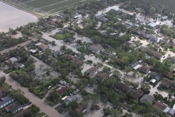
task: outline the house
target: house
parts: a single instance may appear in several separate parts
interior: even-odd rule
[[[93,67],[89,68],[89,69],[85,71],[85,75],[86,74],[92,78],[93,76],[94,78],[94,76],[97,72],[98,68],[96,67]]]
[[[161,78],[160,75],[159,76],[156,72],[152,72],[151,74],[151,78],[157,80],[155,81],[160,81]]]
[[[174,83],[175,82],[166,78],[164,78],[161,83],[159,87],[170,88]]]
[[[0,99],[0,109],[6,106],[11,103],[15,100],[13,97],[7,96],[5,97]]]
[[[140,100],[140,102],[145,104],[150,103],[151,104],[153,102],[154,98],[153,96],[145,94]]]
[[[25,109],[23,110],[22,110],[19,112],[13,115],[12,117],[25,117],[25,114],[26,116],[29,112],[29,110]]]
[[[83,64],[83,61],[80,59],[78,58],[74,58],[70,61],[73,63],[77,65],[79,65]]]
[[[114,86],[114,88],[115,90],[120,92],[125,93],[129,92],[131,89],[131,88],[124,84],[120,82],[121,83],[116,83]]]
[[[156,59],[160,60],[161,59],[163,55],[157,52],[156,52],[154,56]]]
[[[6,107],[5,106],[5,110],[9,113],[15,113],[23,109],[23,106],[18,102],[16,101],[12,103]]]
[[[8,63],[14,64],[19,61],[18,60],[16,57],[12,57],[5,62]]]
[[[44,50],[48,48],[48,46],[40,42],[34,45],[36,46],[40,49],[44,51]]]
[[[102,80],[109,78],[109,73],[105,72],[99,72],[99,74],[98,72],[96,76],[97,80],[103,79]]]
[[[78,89],[77,89],[71,94],[76,95],[81,91]]]
[[[168,112],[168,114],[173,115],[175,114],[175,109],[171,108]]]
[[[173,74],[170,72],[163,74],[164,76],[170,79],[174,78],[173,77]]]
[[[77,100],[77,97],[74,95],[70,95],[72,96],[68,96],[64,101],[66,104],[67,105],[71,102]]]
[[[159,40],[154,36],[151,36],[149,39],[150,41],[155,43],[156,42]]]
[[[139,61],[137,61],[129,65],[134,69],[135,70],[136,70],[140,68],[141,66]]]
[[[23,64],[19,63],[15,63],[15,65],[14,63],[12,67],[15,69],[24,68],[26,66]]]
[[[169,106],[165,104],[160,102],[161,101],[157,101],[154,105],[153,107],[162,112],[166,111],[166,108]]]
[[[104,22],[104,23],[108,21],[108,18],[105,17],[105,14],[102,14],[95,17],[99,20],[99,21]]]
[[[29,52],[33,54],[34,54],[38,51],[35,49],[30,49]]]
[[[174,64],[175,64],[175,56],[171,57],[166,58],[169,60]]]
[[[91,45],[89,48],[90,51],[96,54],[100,54],[98,53],[103,52],[106,50],[99,44],[95,44],[97,45]]]
[[[66,87],[62,87],[58,89],[57,88],[58,94],[58,95],[62,95],[66,93],[67,89]]]
[[[170,48],[174,48],[175,44],[175,43],[171,42],[169,42],[168,45]]]
[[[82,105],[79,105],[75,110],[76,112],[81,113],[85,113],[86,111],[86,107]]]
[[[150,72],[150,68],[142,66],[142,68],[141,66],[138,70],[143,73],[146,74],[148,74]]]
[[[144,92],[140,89],[132,89],[126,94],[129,94],[132,98],[137,99],[138,99],[144,95]]]

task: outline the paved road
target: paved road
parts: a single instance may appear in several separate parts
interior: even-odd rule
[[[2,76],[6,76],[6,80],[5,82],[10,85],[11,85],[13,89],[20,89],[23,93],[24,91],[24,96],[28,98],[30,101],[31,102],[40,108],[41,112],[47,113],[46,114],[50,117],[65,117],[59,113],[52,107],[48,105],[46,105],[42,99],[40,99],[30,92],[29,92],[27,88],[22,87],[19,83],[14,80],[8,75],[1,71],[0,70],[0,75]]]

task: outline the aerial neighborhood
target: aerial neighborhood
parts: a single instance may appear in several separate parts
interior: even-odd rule
[[[0,33],[0,116],[5,117],[175,117],[175,34],[175,20],[174,15],[170,12],[156,10],[147,6],[143,8],[138,4],[130,3],[126,1],[116,0],[99,0],[77,6],[63,11],[58,15],[51,15],[46,18],[40,18],[37,23],[30,23],[24,26],[19,27],[15,29],[11,29],[7,32]]]

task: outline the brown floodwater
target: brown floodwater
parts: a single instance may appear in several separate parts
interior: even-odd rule
[[[14,29],[21,26],[25,25],[30,22],[36,22],[38,21],[37,17],[31,14],[26,12],[13,7],[2,2],[0,2],[0,32],[7,32],[9,29],[10,28]]]

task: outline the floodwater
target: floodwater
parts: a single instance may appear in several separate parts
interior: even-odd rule
[[[39,19],[35,16],[31,14],[18,9],[6,4],[2,2],[0,2],[0,32],[7,32],[9,29],[10,28],[14,29],[20,26],[25,25],[30,22],[37,22],[38,20]]]

